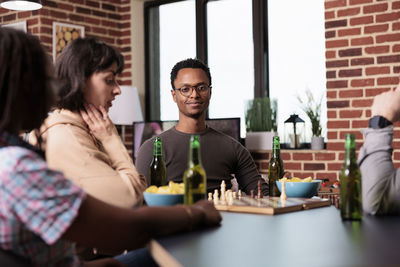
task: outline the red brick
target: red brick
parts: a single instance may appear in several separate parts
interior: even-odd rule
[[[324,2],[325,6],[325,9],[328,9],[337,7],[346,6],[346,0],[328,0]]]
[[[333,48],[340,47],[344,47],[348,46],[348,40],[346,39],[342,39],[340,40],[326,41],[326,48]]]
[[[302,153],[296,152],[294,153],[293,154],[293,160],[313,160],[313,156],[312,153]]]
[[[400,152],[394,152],[393,155],[393,159],[396,160],[400,160]]]
[[[336,156],[336,154],[334,153],[316,153],[315,156],[315,160],[324,160],[322,161],[331,160],[335,160]]]
[[[339,77],[357,77],[362,75],[362,69],[347,69],[343,70],[339,70]]]
[[[76,15],[72,13],[70,13],[69,16],[70,20],[74,21],[75,22],[80,22],[84,21],[84,17],[79,15]]]
[[[335,18],[335,11],[328,11],[330,12],[325,12],[325,20],[326,20],[330,19]]]
[[[104,12],[96,10],[92,10],[92,14],[96,16],[98,16],[102,18],[104,18],[108,15]]]
[[[131,39],[129,38],[124,38],[126,39],[122,39],[121,42],[122,45],[126,45],[131,43]],[[126,68],[126,63],[125,66]]]
[[[376,15],[376,21],[377,23],[382,22],[395,21],[400,19],[400,12],[395,12],[391,13],[387,13],[378,15]]]
[[[44,43],[50,43],[52,42],[52,38],[47,36],[41,35],[39,38],[40,41]]]
[[[327,145],[327,150],[338,151],[343,151],[344,149],[344,143],[342,142],[328,142]]]
[[[358,7],[354,7],[356,8],[350,8],[339,10],[337,12],[338,17],[346,16],[345,17],[356,15],[360,13],[360,8]]]
[[[342,167],[343,164],[341,163],[328,163],[328,170],[331,171],[339,171]],[[344,146],[343,144],[343,148],[344,150]]]
[[[367,65],[374,64],[374,59],[373,57],[369,58],[363,57],[365,58],[357,58],[351,59],[351,65],[354,66],[363,65]]]
[[[124,7],[118,7],[118,11],[119,13],[128,12],[131,10],[130,7],[131,6],[128,6]]]
[[[116,9],[117,8],[113,5],[108,4],[104,3],[103,3],[102,7],[103,9],[111,11],[115,11]]]
[[[352,120],[352,128],[364,128],[368,127],[368,121],[370,120]]]
[[[325,39],[333,38],[336,37],[336,31],[326,31],[325,34]]]
[[[326,68],[332,68],[343,67],[347,67],[349,63],[348,59],[344,59],[346,60],[338,60],[330,61],[326,61]]]
[[[350,0],[349,4],[351,5],[355,5],[368,3],[372,3],[373,0]]]
[[[360,48],[349,48],[351,49],[347,49],[339,50],[339,56],[342,57],[356,56],[360,56],[362,53],[362,49]]]
[[[358,98],[363,96],[363,91],[362,89],[359,89],[355,90],[343,90],[339,91],[339,98]]]
[[[345,100],[347,101],[327,101],[327,107],[330,108],[344,108],[349,107],[349,101]]]
[[[400,34],[398,33],[394,33],[396,34],[390,34],[380,35],[376,36],[376,42],[379,43],[389,42],[400,41]]]
[[[325,164],[323,163],[304,163],[304,170],[325,170]]]
[[[346,29],[338,30],[338,36],[340,37],[344,36],[359,35],[361,34],[361,28],[353,28],[351,29]]]
[[[360,118],[363,112],[362,110],[340,110],[339,113],[339,117],[342,118]]]
[[[88,16],[84,18],[84,20],[87,24],[88,23],[96,25],[98,25],[102,22],[100,21],[102,20],[91,17]]]
[[[95,33],[102,34],[106,34],[107,32],[108,31],[104,28],[98,27],[92,27],[92,31]]]
[[[291,160],[291,153],[285,152],[281,152],[281,158],[284,162],[286,160]]]
[[[94,1],[86,0],[86,5],[89,6],[99,8],[100,6],[98,2],[96,1]]]
[[[284,165],[284,169],[287,170],[302,170],[302,166],[301,163],[285,162]]]
[[[371,110],[366,110],[365,115],[367,117],[371,117]]]
[[[397,85],[399,82],[399,77],[382,77],[377,79],[377,84],[380,85]]]
[[[51,27],[52,27],[52,24],[54,20],[52,19],[47,18],[43,17],[42,18],[41,16],[40,21],[42,25],[47,25]]]
[[[26,11],[24,12],[18,12],[18,17],[19,19],[24,18],[30,17],[31,16],[31,12],[30,11]]]
[[[326,74],[326,78],[329,79],[336,78],[336,71],[327,71]]]
[[[66,19],[67,18],[67,14],[64,12],[59,12],[54,10],[50,10],[50,16],[54,18],[62,19]]]
[[[400,66],[394,66],[393,68],[393,72],[396,73],[400,73]]]
[[[339,27],[343,27],[347,26],[347,19],[343,19],[341,20],[329,21],[325,22],[325,29],[335,28]]]
[[[132,85],[132,81],[130,80],[127,80],[123,81],[117,83],[120,85],[127,86],[131,86]]]
[[[50,34],[51,36],[52,32],[52,28],[44,27],[40,27],[40,30],[41,34],[46,33],[46,34]]]
[[[381,24],[379,25],[365,26],[364,29],[364,34],[375,33],[380,32],[384,32],[388,31],[389,27],[389,25],[387,24]]]
[[[388,8],[388,4],[386,3],[381,3],[372,5],[364,6],[363,8],[363,12],[364,14],[373,13],[382,12],[387,10]]]
[[[347,120],[330,120],[332,121],[328,121],[327,124],[328,129],[332,129],[349,128],[350,126],[350,122]],[[330,149],[327,146],[328,150]]]
[[[365,71],[366,75],[374,75],[389,74],[390,72],[390,67],[386,66],[382,66],[384,67],[367,67]]]
[[[345,153],[343,152],[341,154],[340,152],[338,158],[341,162],[342,160],[343,162],[344,158]],[[344,145],[343,146],[344,148]]]
[[[358,25],[370,24],[374,22],[374,17],[372,16],[362,16],[364,17],[351,18],[350,20],[350,24],[351,26]]]
[[[85,0],[67,0],[70,2],[78,4],[83,4],[83,1]]]
[[[400,1],[396,1],[398,2],[393,2],[392,5],[392,9],[400,9]]]
[[[373,100],[371,99],[361,99],[357,100],[353,100],[352,103],[352,107],[370,107],[372,104]]]
[[[390,51],[390,47],[387,45],[382,45],[384,46],[379,46],[367,47],[365,48],[365,52],[368,54],[375,54],[388,53]]]
[[[400,45],[396,44],[398,45],[393,45],[392,50],[394,52],[400,52]]]
[[[7,15],[3,17],[3,21],[6,22],[13,21],[11,20],[16,20],[16,15],[15,13],[13,14]]]
[[[397,23],[393,23],[392,26],[392,31],[396,31],[400,30],[400,22],[395,22]]]
[[[326,51],[325,53],[326,59],[335,58],[336,56],[336,51]]]
[[[330,140],[337,139],[337,132],[334,132],[328,131],[327,137],[329,141]]]
[[[335,81],[328,81],[327,84],[327,88],[347,88],[348,84],[348,81],[346,80],[339,80]]]
[[[332,118],[337,118],[337,114],[336,111],[327,111],[327,116],[329,119]]]
[[[30,27],[34,25],[39,23],[39,22],[38,18],[33,18],[35,19],[28,19],[27,22],[27,26]]]
[[[378,64],[385,63],[391,63],[400,62],[400,55],[391,55],[389,56],[381,56],[377,58],[377,62]]]
[[[359,38],[355,38],[351,40],[351,45],[353,46],[364,45],[373,44],[374,42],[373,38],[371,37],[363,37]]]
[[[63,10],[67,10],[72,12],[74,10],[74,6],[70,5],[71,4],[58,3],[58,7]]]
[[[335,89],[335,91],[329,90],[327,93],[327,98],[330,99],[336,99],[337,97],[337,93]]]
[[[355,79],[351,81],[351,85],[352,87],[356,87],[373,86],[374,84],[374,79]]]

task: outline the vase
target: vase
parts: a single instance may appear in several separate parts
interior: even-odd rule
[[[319,136],[312,136],[311,143],[311,149],[314,150],[320,150],[324,149],[324,138]]]
[[[245,140],[246,148],[249,150],[272,150],[272,140],[273,136],[276,136],[276,132],[272,131],[266,131],[262,132],[248,132],[247,131]]]

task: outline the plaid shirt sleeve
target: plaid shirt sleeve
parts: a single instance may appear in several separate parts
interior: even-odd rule
[[[41,237],[48,245],[54,244],[70,226],[77,215],[80,206],[85,196],[85,192],[80,188],[64,177],[60,172],[54,171],[49,169],[45,161],[32,151],[21,148],[17,150],[24,150],[20,156],[12,175],[7,179],[3,180],[7,202],[10,208],[29,230]]]

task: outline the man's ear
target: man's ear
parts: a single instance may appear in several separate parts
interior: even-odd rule
[[[176,96],[177,98],[175,90],[171,89],[171,95],[173,99],[173,100],[176,104],[177,102]]]

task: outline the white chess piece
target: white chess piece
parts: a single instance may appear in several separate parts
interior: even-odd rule
[[[221,190],[220,188],[221,192],[221,199],[219,200],[224,201],[226,200],[226,193],[225,195],[226,191],[226,185],[224,179],[221,183]]]
[[[280,198],[281,200],[285,200],[286,201],[287,199],[286,190],[285,186],[286,188],[286,181],[282,181],[281,184],[282,194],[281,192]]]

